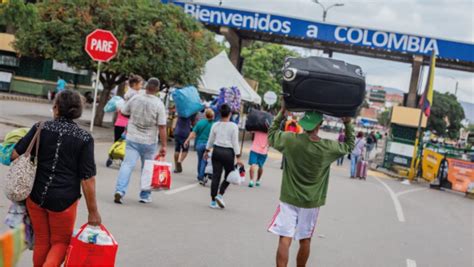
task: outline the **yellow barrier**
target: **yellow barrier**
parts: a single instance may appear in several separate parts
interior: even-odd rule
[[[437,177],[439,168],[442,160],[444,156],[440,154],[426,148],[423,152],[422,171],[422,177],[428,181],[431,182]]]

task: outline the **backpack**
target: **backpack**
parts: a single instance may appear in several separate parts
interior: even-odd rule
[[[369,145],[373,143],[374,143],[373,137],[370,135],[366,138],[366,143]]]

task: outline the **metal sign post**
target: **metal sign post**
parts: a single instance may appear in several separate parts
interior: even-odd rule
[[[90,132],[93,132],[94,122],[95,117],[97,100],[98,90],[98,85],[100,81],[100,77],[101,73],[100,74],[101,61],[98,61],[98,66],[97,70],[95,86],[94,93],[94,98],[93,103],[91,120],[90,127]]]
[[[108,62],[117,55],[119,42],[118,41],[112,32],[100,29],[96,29],[86,37],[86,40],[84,49],[89,55],[92,59],[98,62],[98,66],[96,75],[96,82],[94,92],[94,96],[90,129],[92,133],[94,126],[94,122],[96,111],[97,100],[98,90],[98,85],[100,81],[100,77],[101,73],[100,71],[102,62]]]

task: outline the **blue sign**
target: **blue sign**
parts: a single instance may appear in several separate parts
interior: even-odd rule
[[[310,39],[364,47],[380,49],[388,51],[395,51],[408,54],[417,54],[430,56],[434,50],[439,58],[463,61],[468,62],[474,62],[474,44],[452,41],[442,40],[434,38],[376,30],[366,29],[358,27],[334,25],[274,15],[264,13],[235,10],[225,8],[192,3],[174,2],[174,4],[182,7],[185,12],[205,24],[220,26],[225,26],[250,31],[255,31],[295,38]]]

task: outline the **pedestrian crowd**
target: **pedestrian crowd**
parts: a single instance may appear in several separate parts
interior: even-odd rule
[[[260,187],[270,146],[283,154],[282,166],[283,172],[280,196],[280,202],[267,230],[280,237],[277,254],[277,266],[287,266],[290,245],[295,239],[300,245],[297,261],[298,266],[305,266],[309,256],[311,238],[315,229],[320,207],[325,204],[329,180],[331,164],[335,161],[341,166],[345,155],[351,155],[351,177],[356,177],[356,167],[366,148],[369,153],[376,146],[376,137],[364,139],[362,133],[358,133],[356,140],[350,118],[341,118],[346,128],[341,131],[337,140],[322,139],[318,134],[323,121],[323,115],[318,112],[306,112],[301,119],[286,110],[285,103],[281,100],[281,109],[271,123],[267,122],[266,129],[261,131],[252,131],[253,139],[248,160],[250,181],[248,188]],[[74,121],[82,115],[82,102],[79,94],[71,90],[58,90],[53,103],[53,120],[36,123],[16,144],[10,160],[14,160],[29,152],[38,161],[33,188],[25,203],[34,233],[34,266],[60,266],[64,261],[74,228],[81,187],[89,211],[88,224],[96,226],[101,224],[95,193],[96,164],[94,158],[94,141],[91,135],[77,125]],[[206,108],[189,117],[178,117],[173,132],[175,145],[174,156],[174,173],[181,173],[193,139],[197,156],[196,179],[202,185],[207,185],[206,167],[212,167],[209,208],[222,209],[226,207],[224,196],[230,183],[227,179],[236,168],[243,168],[242,153],[239,137],[238,117],[233,105],[216,101],[216,105]],[[128,81],[128,87],[121,103],[116,105],[116,118],[114,126],[114,141],[124,143],[123,159],[118,172],[113,200],[116,204],[124,204],[132,174],[139,159],[143,170],[146,162],[151,160],[164,161],[167,154],[167,135],[168,115],[164,102],[157,96],[162,87],[159,78],[150,78],[145,84],[140,76],[132,75]],[[140,190],[139,202],[145,204],[152,202],[152,190]]]

